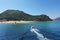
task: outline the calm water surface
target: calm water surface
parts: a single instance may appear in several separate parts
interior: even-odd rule
[[[50,22],[35,22],[23,23],[10,24],[0,24],[0,40],[38,40],[36,36],[36,34],[32,33],[30,30],[30,29],[32,25],[40,31],[40,33],[44,35],[44,37],[47,37],[48,39],[55,40],[60,40],[60,21],[54,21]]]

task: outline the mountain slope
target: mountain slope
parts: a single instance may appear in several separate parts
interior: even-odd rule
[[[59,17],[53,20],[57,21],[55,20],[60,20],[60,17]]]
[[[27,14],[22,11],[16,10],[7,10],[2,13],[1,14],[5,19],[12,20],[25,20],[23,19],[27,20],[29,17],[32,17],[32,15]]]

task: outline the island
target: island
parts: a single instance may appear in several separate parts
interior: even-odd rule
[[[13,22],[17,21],[21,22],[19,21],[25,21],[23,22],[28,21],[52,21],[52,19],[48,16],[44,14],[38,15],[31,15],[22,11],[16,10],[7,10],[1,13],[0,14],[0,22],[4,22],[2,21],[6,22],[10,22],[15,21]]]
[[[55,21],[60,21],[60,17],[56,17],[58,18],[52,19]]]

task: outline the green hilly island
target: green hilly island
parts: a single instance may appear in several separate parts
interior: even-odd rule
[[[26,13],[22,11],[16,10],[7,10],[1,13],[0,14],[0,20],[6,19],[7,20],[17,20],[30,21],[52,21],[52,19],[48,16],[44,14],[40,15],[31,15]]]

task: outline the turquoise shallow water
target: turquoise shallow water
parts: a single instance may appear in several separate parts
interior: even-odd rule
[[[40,31],[40,33],[44,35],[44,37],[47,37],[48,39],[55,40],[60,40],[60,21],[53,21],[51,22],[33,22],[27,23],[23,23],[17,24],[19,23],[13,24],[0,24],[0,40],[38,40],[36,36],[36,34],[32,33],[30,30],[30,29],[32,25]]]

